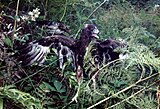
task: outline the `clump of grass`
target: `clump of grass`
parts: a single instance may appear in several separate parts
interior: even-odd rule
[[[1,99],[5,98],[10,100],[17,104],[17,107],[29,109],[43,109],[41,102],[39,100],[32,96],[28,93],[23,92],[19,90],[12,86],[6,86],[4,87],[0,87],[0,93]]]

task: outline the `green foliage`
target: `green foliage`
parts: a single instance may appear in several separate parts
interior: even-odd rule
[[[126,60],[117,60],[116,64],[112,65],[112,68],[110,65],[111,63],[105,65],[101,67],[98,71],[98,77],[95,81],[92,79],[83,83],[83,88],[81,91],[79,98],[80,104],[78,105],[81,105],[85,107],[90,107],[87,105],[91,104],[89,105],[95,104],[103,99],[108,98],[107,101],[106,99],[107,104],[101,102],[101,106],[106,107],[110,109],[111,107],[115,109],[134,108],[154,109],[156,106],[156,101],[152,94],[155,93],[156,88],[155,85],[154,81],[156,81],[159,76],[158,75],[159,70],[160,60],[159,58],[155,58],[155,55],[150,51],[148,47],[138,42],[131,31],[132,37],[129,33],[128,37],[130,37],[128,44],[130,46],[128,47],[129,53],[129,58]],[[86,60],[91,60],[91,56],[87,55],[88,56]],[[141,98],[141,103],[140,100],[139,102],[137,97]],[[123,93],[117,95],[121,90],[122,92]],[[149,97],[145,94],[145,93],[149,93]],[[91,73],[95,70],[90,70],[90,74]],[[127,88],[130,88],[126,90],[124,92],[123,90]],[[142,90],[143,94],[138,91]],[[148,87],[152,87],[149,90]],[[115,95],[116,93],[116,96],[112,96]],[[154,83],[153,85],[151,84]],[[138,94],[136,95],[133,94]],[[99,108],[101,107],[96,107]]]
[[[4,99],[0,98],[0,109],[3,109],[3,100]]]
[[[143,96],[141,93],[140,95],[135,97],[130,100],[131,105],[132,104],[134,104],[138,107],[136,108],[149,109],[154,109],[155,108],[156,109],[157,105],[156,107],[156,99],[155,99],[149,95],[150,96]]]
[[[12,86],[4,86],[6,87],[1,87],[0,89],[0,93],[1,99],[4,98],[10,99],[11,100],[16,103],[21,105],[21,107],[23,107],[27,109],[42,109],[42,105],[41,105],[40,101],[29,94],[16,89]]]
[[[24,13],[20,11],[25,11],[25,14],[38,7],[41,13],[38,19],[47,19],[55,21],[60,20],[70,27],[73,37],[78,37],[80,30],[84,23],[95,23],[98,27],[101,33],[99,35],[102,41],[107,38],[122,39],[127,42],[128,47],[126,48],[117,49],[117,51],[124,53],[128,53],[129,55],[128,59],[124,60],[116,60],[107,64],[100,66],[97,72],[96,68],[93,64],[93,60],[91,56],[91,52],[92,43],[91,43],[85,56],[84,63],[85,70],[89,78],[84,78],[84,79],[80,86],[77,84],[75,74],[70,68],[67,62],[62,71],[57,68],[57,58],[54,53],[47,57],[47,60],[44,67],[35,67],[34,65],[30,67],[24,68],[19,65],[13,67],[10,63],[12,59],[6,65],[2,60],[6,60],[5,54],[4,50],[0,55],[0,71],[3,84],[15,84],[17,87],[1,87],[0,96],[1,94],[0,104],[3,104],[3,98],[7,98],[25,108],[31,109],[33,108],[42,109],[46,108],[50,109],[57,108],[62,108],[66,107],[69,109],[82,109],[90,107],[100,109],[100,108],[119,109],[154,109],[158,107],[158,102],[155,96],[157,84],[159,84],[160,62],[160,57],[158,57],[160,49],[160,39],[159,35],[160,31],[160,21],[159,8],[155,9],[154,4],[149,1],[143,8],[133,4],[140,2],[136,0],[130,3],[129,0],[112,0],[108,1],[96,0],[43,0],[29,0],[20,2],[19,14]],[[0,5],[7,14],[8,10],[12,9],[16,9],[16,0],[6,0],[10,3],[5,2],[1,2]],[[42,37],[43,28],[35,29],[36,33],[34,39]],[[10,37],[6,37],[3,41],[9,48],[13,45]],[[27,41],[30,34],[30,32],[17,39],[23,42]],[[78,89],[79,88],[78,101],[77,103],[71,102],[73,97]],[[14,12],[10,16],[15,15]],[[17,89],[23,90],[23,92]]]
[[[3,40],[6,45],[10,47],[14,47],[13,46],[12,42],[10,38],[6,38]]]

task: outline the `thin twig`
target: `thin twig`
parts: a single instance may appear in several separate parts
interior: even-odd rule
[[[152,86],[157,83],[157,81],[148,86],[143,88],[143,89],[140,90],[130,96],[123,100],[107,108],[108,109],[112,108],[126,101],[127,100],[128,100],[138,94]],[[158,82],[159,82],[159,81],[158,80]]]
[[[104,0],[101,4],[92,11],[87,18],[86,21],[98,10],[101,6],[107,2],[108,2],[108,0]],[[76,39],[78,35],[81,30],[81,27],[80,27],[75,36]],[[82,23],[85,24],[85,22]]]
[[[95,73],[91,78],[87,84],[87,86],[88,86],[90,82],[94,79],[99,72],[111,64],[117,62],[118,60],[122,60],[121,59],[117,59],[115,60],[114,60],[108,63],[96,71]]]
[[[101,6],[107,2],[108,2],[108,0],[104,0],[101,4],[92,11],[88,17],[87,20],[98,10]]]
[[[46,19],[48,10],[47,9],[48,4],[48,0],[46,0],[44,8],[44,19]]]
[[[67,9],[67,5],[68,1],[66,0],[65,5],[64,12],[60,20],[61,21],[62,21],[66,13]]]
[[[133,84],[132,84],[129,86],[116,93],[111,96],[108,97],[104,99],[89,107],[86,109],[90,109],[93,108],[98,105],[108,100],[113,97],[118,95],[127,90],[135,86],[137,86],[135,85],[141,82],[151,78],[159,74],[160,73],[156,73],[152,75],[143,79],[138,80],[138,81]]]
[[[18,65],[19,69],[28,77],[29,75],[27,73],[22,67]],[[35,91],[36,89],[31,79],[32,78],[28,78],[31,84],[34,89]]]
[[[15,84],[20,83],[18,82],[24,81],[32,77],[42,71],[46,69],[46,67],[47,69],[49,65],[50,66],[58,60],[55,60],[55,61],[51,63],[43,68],[32,74],[28,76],[27,77],[20,80],[14,83]]]
[[[20,0],[17,0],[16,15],[14,16],[17,17],[18,16],[19,4]],[[13,27],[14,34],[16,32],[16,28],[17,22],[16,20],[18,19],[15,19],[14,22],[14,29]],[[12,37],[12,41],[14,41],[14,35]]]

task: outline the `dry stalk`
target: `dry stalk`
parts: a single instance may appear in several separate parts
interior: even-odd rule
[[[86,109],[90,109],[93,108],[98,105],[112,98],[113,97],[114,97],[126,91],[135,86],[139,83],[149,79],[153,77],[158,75],[160,73],[156,73],[154,74],[142,79],[141,77],[137,82],[136,82],[133,84],[132,84],[129,86],[116,93],[111,96],[108,97],[104,99],[89,107]]]
[[[124,102],[137,95],[143,91],[147,89],[157,83],[157,81],[155,81],[155,82],[148,86],[143,88],[130,96],[123,100],[107,108],[108,109],[110,109]],[[158,82],[159,82],[159,81],[158,80]],[[158,107],[158,109],[159,109],[159,108]]]
[[[17,0],[16,15],[15,15],[17,18],[19,9],[19,4],[20,0]],[[13,34],[15,33],[17,24],[17,19],[15,19],[14,24],[14,28],[13,29],[14,33]],[[14,35],[12,35],[12,43],[14,40]]]

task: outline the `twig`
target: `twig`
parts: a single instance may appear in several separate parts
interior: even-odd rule
[[[89,107],[86,109],[90,109],[108,100],[113,97],[118,95],[127,90],[135,86],[137,86],[135,85],[141,82],[151,78],[159,74],[160,73],[156,73],[143,79],[139,79],[138,81],[133,84],[132,84],[129,86],[116,93],[111,96],[108,97],[104,99]]]
[[[104,3],[108,2],[108,0],[104,0],[101,4],[92,11],[89,15],[86,20],[87,20],[100,8]],[[80,27],[75,36],[76,39],[78,35],[81,30],[81,29]],[[84,21],[83,24],[85,23]]]
[[[25,70],[20,66],[18,64],[19,69],[28,77],[29,76]],[[36,89],[30,77],[29,80],[31,84],[34,89],[35,91]]]
[[[46,19],[47,15],[47,11],[48,13],[47,8],[48,4],[48,0],[46,0],[44,8],[44,19]]]
[[[115,60],[114,60],[108,63],[95,72],[95,73],[92,77],[87,84],[87,87],[91,81],[94,80],[94,79],[99,72],[111,64],[119,60],[120,60],[122,59],[117,59]]]
[[[88,17],[87,20],[100,8],[103,4],[109,1],[110,0],[104,0],[101,4],[92,11]]]
[[[66,0],[65,5],[64,12],[60,20],[61,21],[62,21],[66,13],[67,9],[67,5],[68,1]]]
[[[143,89],[140,90],[130,96],[123,100],[107,108],[108,109],[112,108],[126,101],[127,100],[128,100],[141,92],[147,89],[153,85],[157,83],[157,81],[148,86],[143,88]],[[158,80],[158,82],[159,82],[159,81]]]
[[[16,18],[18,16],[19,4],[20,0],[17,0],[16,15],[15,14]],[[18,19],[15,19],[14,22],[14,26],[13,30],[15,33],[16,29],[17,21],[16,20]],[[12,41],[14,41],[14,34],[12,37]]]
[[[14,83],[15,84],[20,83],[18,82],[24,81],[32,77],[45,69],[49,67],[47,66],[49,66],[56,62],[58,60],[55,60],[55,61],[51,63],[43,68],[32,74],[28,76],[27,77],[20,80]]]

